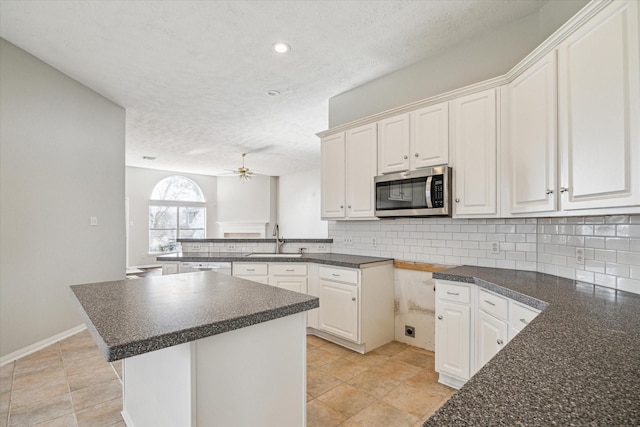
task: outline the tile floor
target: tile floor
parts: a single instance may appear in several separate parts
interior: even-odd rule
[[[395,341],[363,356],[313,336],[308,336],[307,341],[308,380],[307,385],[307,427],[369,427],[418,426],[450,397],[454,390],[437,383],[433,353]],[[121,362],[107,363],[86,330],[12,363],[0,367],[0,426],[97,427],[125,427],[120,412],[122,407]]]

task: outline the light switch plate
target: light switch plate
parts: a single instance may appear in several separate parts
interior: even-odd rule
[[[98,224],[98,217],[96,216],[91,216],[90,219],[90,226],[97,226]]]

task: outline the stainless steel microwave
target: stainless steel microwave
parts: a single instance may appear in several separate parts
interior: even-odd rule
[[[451,167],[445,166],[441,166],[374,177],[376,199],[376,205],[375,216],[380,217],[415,217],[438,216],[451,216]]]

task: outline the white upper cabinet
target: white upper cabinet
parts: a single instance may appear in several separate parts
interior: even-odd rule
[[[378,169],[380,174],[385,174],[409,170],[410,166],[409,154],[411,149],[410,146],[410,114],[407,113],[380,121],[378,124],[379,135],[378,152]]]
[[[449,155],[449,104],[446,102],[426,107],[408,113],[382,120],[378,124],[379,135],[378,152],[378,170],[380,174],[394,173],[439,165],[444,165],[448,163]]]
[[[616,207],[640,204],[640,80],[638,22],[638,1],[632,0],[624,2],[613,2],[562,42],[558,49],[559,133],[561,176],[560,183],[562,210]]]
[[[417,169],[421,168],[448,164],[449,160],[449,103],[445,102],[427,107],[411,112],[410,117],[411,132],[410,137],[411,142],[410,161],[410,169]]]
[[[321,214],[322,218],[344,218],[345,214],[345,141],[344,133],[341,133],[323,138],[321,142]]]
[[[454,215],[476,215],[491,216],[497,214],[497,137],[496,114],[496,89],[491,89],[452,100],[453,123],[452,127],[453,167],[455,193],[454,200]]]
[[[376,124],[374,123],[346,131],[346,196],[347,206],[346,217],[351,218],[375,218],[375,199],[374,178],[377,174],[377,139]]]
[[[321,147],[321,207],[323,219],[375,219],[375,205],[374,178],[377,174],[377,127],[374,123],[322,138]]]
[[[518,213],[541,212],[556,211],[557,190],[556,186],[557,118],[556,52],[552,51],[501,90],[502,101],[501,106],[503,133],[501,148],[503,173],[501,178],[503,211],[511,214]]]

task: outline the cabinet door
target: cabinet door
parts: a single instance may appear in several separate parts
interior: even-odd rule
[[[347,207],[346,216],[350,218],[375,218],[375,203],[374,178],[377,174],[377,144],[376,123],[346,131],[346,193]]]
[[[163,263],[162,266],[162,275],[166,275],[177,274],[179,271],[179,267],[178,263]]]
[[[556,183],[557,121],[556,52],[552,51],[517,78],[504,91],[506,102],[502,104],[503,120],[508,130],[502,144],[504,174],[503,179],[506,213],[544,212],[556,210]]]
[[[410,116],[408,113],[398,116],[396,116],[380,121],[378,125],[379,130],[378,159],[378,169],[380,174],[384,174],[409,170],[410,166],[409,154],[410,152]]]
[[[462,379],[470,379],[470,367],[471,355],[470,351],[471,335],[471,328],[470,317],[471,309],[469,305],[465,305],[446,302],[438,300],[436,311],[436,316],[435,341],[436,339],[435,357],[436,371],[452,375]]]
[[[303,277],[273,277],[269,279],[269,284],[281,288],[301,293],[307,293],[307,278]]]
[[[345,140],[344,133],[334,135],[322,138],[321,145],[321,213],[322,218],[343,218],[345,215]]]
[[[319,282],[319,298],[320,302],[319,313],[319,329],[354,342],[358,342],[358,290],[357,286],[342,284],[321,279]]]
[[[453,144],[454,148],[453,167],[455,193],[454,214],[459,215],[477,214],[492,215],[497,213],[496,196],[496,158],[497,154],[496,111],[496,89],[490,89],[485,91],[459,98],[453,101],[454,122],[453,129]]]
[[[477,334],[477,370],[480,369],[507,344],[507,337],[508,327],[506,322],[497,319],[481,310],[479,312]]]
[[[449,161],[449,103],[442,103],[420,109],[411,113],[410,119],[411,135],[410,169],[415,169],[440,165],[446,165]]]
[[[640,200],[640,79],[638,25],[638,1],[622,1],[612,3],[564,41],[558,48],[559,122],[561,154],[561,206],[563,210],[638,205]]]

